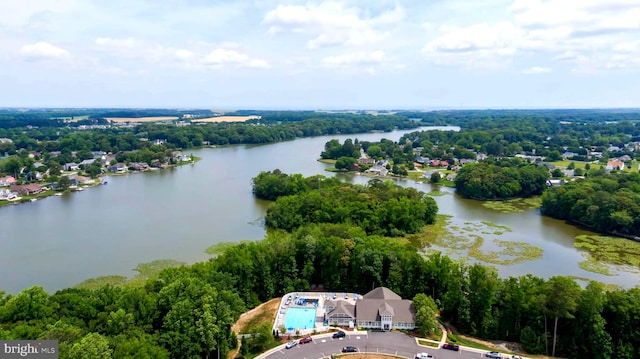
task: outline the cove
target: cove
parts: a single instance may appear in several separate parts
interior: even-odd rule
[[[0,289],[12,294],[34,285],[40,285],[50,292],[75,285],[89,278],[107,275],[134,276],[133,270],[138,264],[166,258],[188,263],[209,259],[205,249],[215,243],[262,239],[266,235],[261,221],[268,203],[255,199],[251,192],[251,179],[261,171],[269,171],[277,168],[286,173],[334,175],[324,170],[331,165],[316,161],[326,142],[335,137],[341,141],[347,138],[371,141],[387,138],[395,141],[410,131],[315,137],[264,145],[244,145],[184,151],[202,158],[196,164],[147,173],[107,177],[108,184],[59,197],[55,196],[31,203],[0,208]],[[543,277],[566,275],[587,278],[631,288],[640,283],[640,274],[633,268],[614,266],[610,276],[587,271],[579,266],[586,252],[573,246],[574,236],[592,233],[540,215],[536,209],[517,213],[502,213],[484,207],[481,202],[464,199],[456,195],[453,189],[440,188],[446,194],[434,197],[442,214],[451,215],[450,226],[464,227],[466,223],[489,222],[512,229],[499,236],[499,240],[525,242],[544,250],[541,259],[509,265],[495,265],[502,276],[531,274]],[[427,193],[437,189],[429,185],[401,179],[392,179],[398,184],[417,188]],[[353,183],[367,183],[369,177],[335,174],[345,181]],[[445,254],[465,259],[466,253],[443,250]],[[481,249],[491,251],[492,241],[486,240]]]

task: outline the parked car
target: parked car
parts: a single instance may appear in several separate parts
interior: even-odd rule
[[[287,348],[285,349],[289,349],[295,347],[298,343],[299,342],[295,340],[291,340],[293,341],[288,342],[285,347]]]
[[[334,333],[332,337],[335,338],[342,338],[346,336],[345,332],[341,331],[337,331],[339,332]]]
[[[342,348],[342,353],[358,352],[358,348],[353,346],[347,346]]]
[[[415,357],[415,359],[434,359],[434,357],[432,355],[425,352],[421,353],[417,353]]]
[[[312,342],[312,337],[307,337],[303,338],[299,340],[299,344],[303,344],[307,343]]]
[[[459,345],[456,344],[446,343],[442,345],[442,349],[446,349],[455,351],[459,351]]]
[[[511,358],[512,359],[522,359],[522,357],[516,355],[512,355]]]
[[[485,357],[493,359],[501,359],[502,357],[500,353],[494,351],[492,352],[487,352],[485,355]]]

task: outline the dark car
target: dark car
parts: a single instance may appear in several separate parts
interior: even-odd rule
[[[442,345],[442,349],[446,349],[455,351],[459,351],[459,345],[456,344],[446,343]]]
[[[299,344],[303,344],[307,343],[312,342],[312,337],[307,337],[303,338],[299,340]]]
[[[358,352],[358,348],[353,346],[347,346],[342,348],[342,353]]]
[[[346,336],[345,332],[341,331],[337,331],[339,332],[334,333],[332,337],[335,338],[342,338]]]
[[[493,351],[495,352],[487,352],[485,355],[485,357],[492,359],[501,359],[502,357],[500,353]]]

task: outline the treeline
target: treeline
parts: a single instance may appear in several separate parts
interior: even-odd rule
[[[417,114],[424,123],[457,125],[462,128],[460,132],[446,131],[425,131],[406,134],[398,143],[411,142],[414,148],[423,147],[422,155],[433,158],[442,158],[449,153],[458,158],[469,158],[467,154],[454,153],[454,151],[474,151],[496,156],[512,156],[519,153],[548,157],[552,160],[561,159],[560,155],[567,151],[579,154],[577,160],[584,160],[590,151],[605,152],[605,159],[608,155],[607,150],[610,146],[620,147],[615,156],[627,154],[633,158],[637,154],[625,147],[630,141],[640,141],[640,111],[624,113],[608,112],[599,112],[561,111],[542,112],[512,111],[470,111],[432,112]]]
[[[360,227],[346,224],[309,224],[292,232],[270,231],[264,240],[256,242],[240,242],[212,260],[190,266],[164,270],[157,279],[148,281],[142,288],[115,288],[108,285],[97,290],[65,289],[50,295],[37,286],[15,295],[0,295],[0,339],[54,339],[60,341],[60,358],[85,358],[87,352],[101,358],[200,358],[224,356],[237,343],[229,328],[243,311],[271,298],[321,285],[327,290],[364,293],[378,286],[386,286],[405,298],[412,298],[421,293],[433,298],[440,313],[440,319],[453,325],[462,332],[488,339],[519,341],[529,353],[578,358],[590,357],[631,359],[639,356],[640,338],[637,334],[637,319],[640,315],[640,288],[606,291],[595,282],[583,289],[573,279],[556,276],[547,280],[531,276],[500,279],[494,269],[479,264],[467,265],[436,253],[424,256],[406,241],[369,235]],[[246,342],[257,351],[264,350],[271,339],[269,326],[248,329],[262,334]]]
[[[461,168],[454,181],[457,193],[465,197],[476,199],[504,199],[516,197],[528,197],[541,195],[546,188],[549,175],[548,167],[530,164],[514,157],[513,159],[490,160],[466,165]]]
[[[12,153],[20,149],[42,151],[60,151],[66,149],[75,151],[84,149],[111,152],[131,150],[143,145],[139,143],[142,137],[151,141],[160,140],[170,147],[179,148],[199,147],[205,144],[214,145],[243,144],[257,144],[277,142],[303,137],[336,134],[364,133],[372,131],[390,131],[397,128],[416,128],[420,124],[404,119],[379,118],[373,122],[355,119],[341,119],[307,120],[292,122],[262,124],[242,123],[212,123],[178,127],[168,124],[155,124],[147,123],[131,128],[92,129],[79,131],[69,127],[41,127],[28,129],[20,127],[0,129],[0,137],[12,139],[13,143],[2,144],[1,149]]]
[[[571,221],[593,229],[600,232],[640,237],[640,173],[624,173],[614,172],[608,175],[590,176],[585,179],[567,183],[562,186],[550,188],[542,195],[542,213],[555,218]]]
[[[313,223],[341,223],[357,225],[367,233],[391,236],[399,236],[409,233],[417,233],[424,225],[434,223],[438,208],[433,198],[413,188],[404,188],[389,181],[385,182],[377,179],[371,180],[366,186],[343,183],[336,180],[323,180],[322,176],[312,177],[306,180],[295,174],[288,179],[277,170],[273,172],[264,172],[253,179],[254,192],[262,198],[276,198],[275,202],[267,209],[265,224],[268,228],[292,231],[302,226]],[[288,195],[277,196],[276,193],[292,193]],[[320,184],[317,186],[309,186],[304,183]],[[281,186],[280,181],[286,183]]]

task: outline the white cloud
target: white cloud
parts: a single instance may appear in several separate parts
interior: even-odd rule
[[[604,70],[635,67],[640,50],[635,39],[640,38],[640,2],[636,0],[515,0],[508,9],[507,17],[499,21],[470,24],[462,26],[439,26],[437,37],[428,42],[422,51],[426,59],[437,64],[461,65],[471,67],[495,67],[509,65],[515,57],[535,55],[566,62],[578,72],[582,66],[592,71],[598,69]]]
[[[345,54],[334,56],[325,57],[323,60],[323,63],[329,66],[340,66],[363,65],[373,65],[382,63],[387,60],[383,51],[373,51],[375,52],[368,53],[362,52]]]
[[[530,75],[537,74],[544,74],[552,72],[552,69],[548,67],[533,66],[533,67],[528,68],[521,71],[524,74],[532,74]]]
[[[20,54],[27,57],[34,58],[64,58],[69,56],[69,52],[63,48],[57,47],[49,43],[45,42],[37,42],[37,43],[25,45],[20,48]]]
[[[97,38],[94,43],[101,46],[112,47],[116,47],[123,48],[121,47],[129,48],[134,47],[136,43],[134,38],[129,37],[127,38]]]
[[[217,48],[204,57],[202,63],[206,65],[222,66],[225,65],[233,65],[241,67],[264,68],[268,68],[271,66],[264,60],[251,58],[247,55],[231,49]]]
[[[517,52],[519,42],[522,36],[521,31],[512,24],[507,22],[501,22],[493,26],[485,23],[465,27],[445,26],[440,27],[441,36],[428,43],[423,49],[423,53],[426,58],[438,64],[445,65],[461,65],[475,67],[496,67],[504,64],[506,60]]]
[[[389,36],[389,32],[382,28],[388,25],[394,25],[405,18],[405,10],[399,5],[374,17],[367,17],[363,9],[338,2],[327,1],[319,4],[308,3],[304,5],[279,5],[274,9],[269,11],[263,19],[262,24],[269,26],[269,34],[277,34],[281,32],[300,33],[312,36],[307,42],[307,48],[313,49],[330,46],[341,45],[356,46],[380,42]]]
[[[184,49],[179,49],[175,51],[175,57],[182,60],[186,60],[190,59],[194,57],[194,53],[188,50]]]

